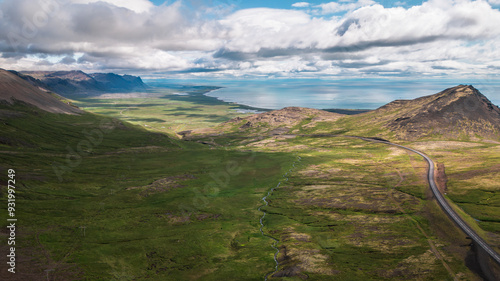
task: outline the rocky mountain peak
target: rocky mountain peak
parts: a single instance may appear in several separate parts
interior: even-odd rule
[[[471,85],[458,85],[433,95],[418,98],[413,100],[397,101],[388,104],[376,110],[375,114],[379,120],[386,120],[386,126],[396,133],[400,138],[409,139],[415,139],[423,136],[436,134],[441,135],[446,135],[454,137],[465,136],[490,136],[500,135],[500,109],[489,100],[475,88]]]

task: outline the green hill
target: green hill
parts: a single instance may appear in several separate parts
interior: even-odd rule
[[[352,134],[361,134],[369,136],[373,133],[377,136],[402,140],[435,139],[447,140],[452,139],[472,140],[487,139],[498,140],[500,136],[500,109],[472,86],[460,85],[435,94],[411,100],[396,100],[373,111],[353,116],[346,117],[335,124]]]
[[[424,138],[450,137],[447,122],[451,120],[461,125],[465,120],[494,122],[495,107],[488,111],[492,119],[486,119],[485,115],[457,115],[439,111],[437,106],[448,108],[470,91],[470,99],[485,100],[472,89],[461,87],[442,94],[405,102],[396,102],[371,112],[350,116],[303,108],[290,108],[236,118],[212,128],[183,132],[184,140],[174,139],[115,118],[86,112],[75,114],[52,113],[24,102],[0,103],[0,188],[3,198],[7,198],[8,170],[15,171],[16,260],[18,273],[13,277],[6,271],[0,271],[1,280],[42,280],[48,278],[58,280],[261,280],[269,273],[269,279],[298,280],[409,280],[480,280],[474,268],[468,268],[464,261],[469,254],[466,239],[445,217],[427,194],[426,167],[420,157],[386,146],[343,136],[356,134],[394,139],[408,137],[400,133],[411,127],[422,132],[419,122],[436,122],[437,133],[409,135],[424,140],[412,143],[446,166],[449,177],[448,195],[473,216],[483,220],[476,223],[467,213],[468,222],[488,236],[489,242],[499,245],[498,198],[494,183],[498,181],[498,144],[451,141],[429,142]],[[8,252],[7,209],[5,205],[0,208],[0,251]],[[204,115],[174,115],[176,122],[186,122]],[[104,114],[111,101],[90,108]],[[194,101],[180,111],[200,110]],[[276,251],[271,245],[279,249],[277,270],[274,256]],[[444,166],[440,166],[440,175],[445,185]],[[489,136],[486,131],[476,131],[474,135]],[[129,99],[125,105],[134,107],[134,99]],[[7,255],[1,255],[0,262],[5,264]],[[165,118],[165,112],[153,117]],[[165,119],[165,127],[174,119]],[[267,195],[268,206],[261,200]],[[460,161],[465,153],[468,161]]]
[[[204,145],[176,140],[117,119],[78,110],[79,114],[51,113],[36,105],[15,100],[11,103],[0,103],[0,191],[6,203],[8,189],[14,190],[16,227],[16,275],[4,270],[0,272],[0,280],[45,280],[48,272],[50,280],[129,280],[136,279],[189,280],[200,274],[206,274],[219,267],[216,277],[227,280],[242,272],[256,279],[266,274],[269,265],[274,260],[261,248],[266,248],[269,238],[259,235],[254,225],[258,220],[261,195],[280,178],[287,163],[291,163],[293,155],[216,150]],[[7,204],[0,206],[0,252],[9,253],[7,221]],[[8,181],[8,170],[15,171],[15,185]],[[7,264],[6,255],[1,255],[0,262]],[[53,100],[51,95],[44,93],[47,100]],[[247,257],[252,257],[250,268]]]

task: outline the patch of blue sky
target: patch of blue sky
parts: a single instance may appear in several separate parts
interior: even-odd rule
[[[232,6],[238,9],[261,8],[286,9],[297,8],[295,9],[305,8],[313,8],[313,7],[332,2],[337,2],[341,4],[356,2],[358,1],[353,0],[325,1],[311,0],[313,1],[303,1],[299,0],[295,1],[285,0],[277,0],[273,1],[265,0],[254,0],[250,1],[238,0],[185,0],[184,3],[193,6],[201,5],[206,6]],[[419,0],[401,0],[397,1],[383,0],[375,1],[375,2],[382,5],[387,8],[400,6],[407,8],[413,6],[420,5],[425,1]],[[156,6],[165,3],[169,4],[175,1],[153,0],[152,1]],[[302,5],[302,7],[292,7],[292,5],[298,3],[306,3],[309,5]]]

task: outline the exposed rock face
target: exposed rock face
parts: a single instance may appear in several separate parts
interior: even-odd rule
[[[412,100],[398,100],[385,105],[374,111],[371,115],[375,121],[383,121],[382,124],[394,132],[398,138],[412,140],[427,136],[436,135],[441,135],[452,138],[469,137],[475,137],[498,138],[500,135],[500,108],[492,104],[488,99],[472,86],[466,85],[459,85],[436,94],[419,98]]]
[[[46,92],[35,86],[11,72],[1,69],[0,70],[0,102],[9,104],[13,104],[17,101],[33,106],[48,112],[55,113],[75,114],[84,113],[79,109],[59,100],[54,96]]]
[[[122,92],[141,91],[146,89],[147,87],[143,82],[140,77],[125,75],[121,76],[113,73],[101,73],[87,74],[81,71],[27,71],[19,73],[12,72],[38,87],[44,88],[64,96],[79,95],[85,95],[100,94],[108,92]]]

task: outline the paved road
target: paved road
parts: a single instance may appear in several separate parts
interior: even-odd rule
[[[440,192],[436,184],[434,175],[435,165],[432,159],[422,152],[417,150],[390,142],[385,140],[373,138],[369,138],[357,136],[330,134],[314,134],[310,135],[304,134],[291,134],[287,136],[316,137],[347,137],[360,139],[373,142],[381,143],[398,147],[411,151],[423,157],[429,163],[428,174],[428,179],[429,185],[438,203],[445,212],[459,227],[462,231],[472,239],[475,244],[483,249],[496,263],[500,265],[500,255],[492,248],[473,230],[459,216],[451,207]]]
[[[473,240],[475,244],[483,249],[500,265],[500,255],[494,250],[473,230],[465,223],[462,219],[451,207],[445,199],[439,190],[436,184],[434,173],[435,165],[432,159],[425,154],[417,150],[400,145],[385,141],[368,138],[358,137],[361,139],[368,141],[376,142],[396,146],[408,150],[420,155],[427,161],[429,165],[428,172],[428,179],[429,185],[436,199],[441,207],[450,218],[459,226],[461,230]]]

